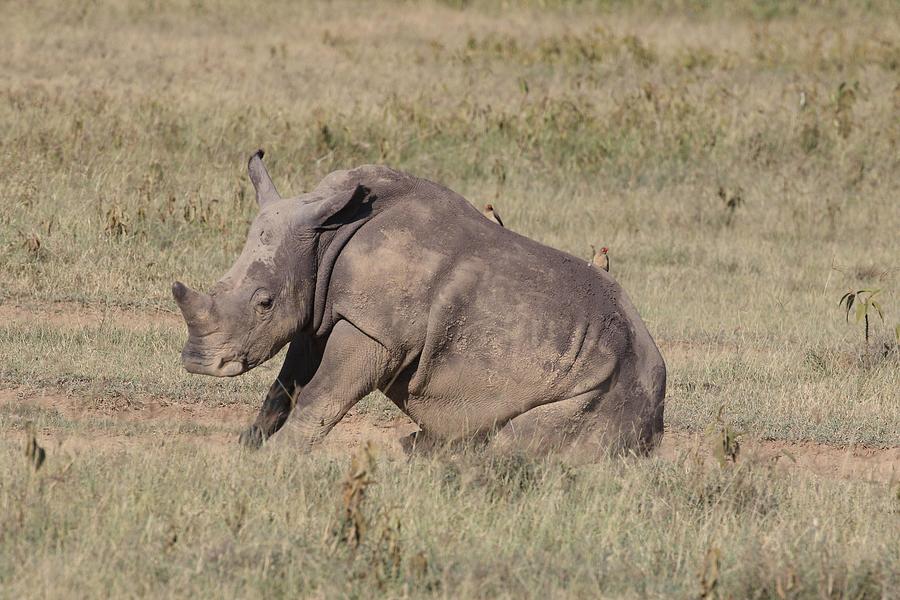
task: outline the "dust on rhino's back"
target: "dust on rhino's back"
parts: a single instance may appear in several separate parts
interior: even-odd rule
[[[491,223],[462,197],[432,182],[410,178],[402,182],[402,193],[381,199],[390,204],[354,235],[335,267],[336,312],[388,347],[401,349],[419,362],[417,372],[411,383],[411,392],[426,395],[437,389],[452,396],[470,398],[475,394],[497,393],[518,405],[567,397],[600,385],[618,361],[629,359],[635,337],[650,337],[616,282],[583,261]]]

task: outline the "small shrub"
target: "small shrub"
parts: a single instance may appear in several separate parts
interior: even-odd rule
[[[853,127],[853,108],[856,102],[859,86],[858,82],[851,85],[842,81],[834,95],[833,102],[834,123],[838,133],[844,139],[848,138],[852,131]]]
[[[104,213],[105,220],[104,231],[108,237],[115,239],[122,239],[128,234],[131,228],[124,210],[117,204],[115,204]]]
[[[22,238],[22,246],[26,251],[30,257],[37,259],[41,258],[44,253],[41,237],[36,232],[32,232],[29,234],[20,234]]]
[[[728,228],[733,224],[738,209],[744,204],[743,193],[742,189],[738,187],[731,191],[726,190],[725,186],[719,186],[717,193],[718,198],[721,200],[724,211],[724,223]]]
[[[866,348],[868,351],[870,336],[870,310],[879,316],[883,324],[884,318],[882,307],[879,301],[874,299],[883,291],[880,289],[862,289],[849,291],[842,296],[838,304],[845,309],[845,316],[848,323],[851,311],[854,311],[854,318],[856,323],[864,322],[864,336]],[[900,323],[894,328],[894,333],[897,341],[900,342]],[[857,308],[853,310],[854,305]]]

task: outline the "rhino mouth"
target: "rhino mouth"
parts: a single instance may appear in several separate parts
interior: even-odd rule
[[[200,374],[218,377],[233,377],[241,374],[249,370],[249,367],[244,360],[231,357],[220,357],[210,358],[201,356],[186,348],[182,353],[182,363],[186,371],[193,374]]]

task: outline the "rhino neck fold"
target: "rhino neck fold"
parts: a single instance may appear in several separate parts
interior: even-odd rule
[[[312,317],[309,331],[317,337],[327,334],[333,324],[330,313],[332,302],[329,293],[330,282],[335,263],[342,250],[352,237],[372,216],[342,226],[335,230],[322,232],[318,238],[316,252],[317,263],[315,288],[312,305]]]

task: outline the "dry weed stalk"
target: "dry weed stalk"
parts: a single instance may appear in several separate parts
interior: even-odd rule
[[[367,442],[364,446],[352,456],[350,468],[342,484],[340,515],[338,524],[334,531],[335,537],[335,543],[344,543],[354,550],[358,548],[362,542],[368,529],[368,521],[363,510],[363,504],[365,500],[367,488],[374,483],[375,460],[371,442]]]
[[[718,548],[714,546],[710,546],[707,552],[699,574],[700,585],[701,589],[699,596],[701,599],[712,598],[718,596],[716,591],[719,581],[720,557],[720,552]]]
[[[729,463],[736,464],[740,451],[740,439],[744,433],[732,429],[722,416],[724,409],[724,404],[721,404],[717,413],[716,420],[708,427],[708,435],[713,455],[723,469]]]
[[[37,441],[34,424],[30,422],[26,424],[26,443],[25,454],[30,464],[35,471],[39,470],[44,463],[46,458],[46,450],[40,446]]]

